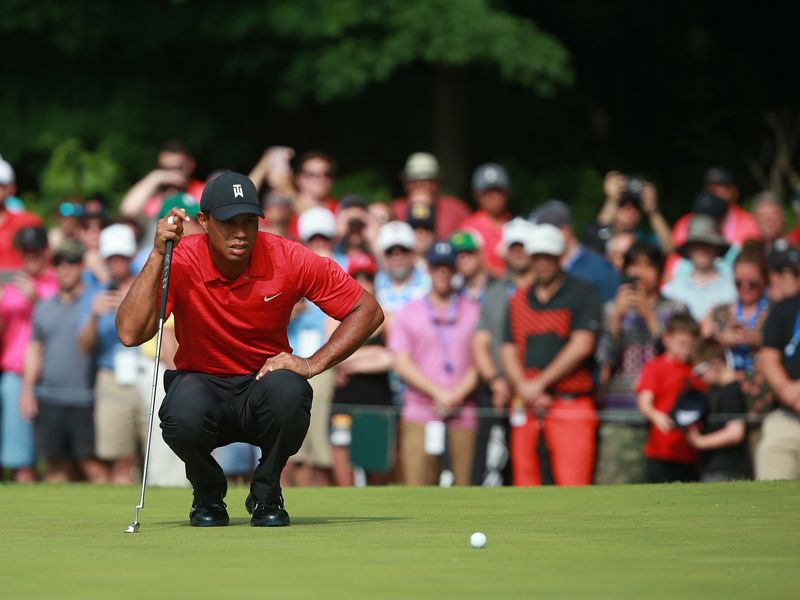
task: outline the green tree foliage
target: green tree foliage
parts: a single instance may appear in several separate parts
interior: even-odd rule
[[[114,161],[107,150],[101,149],[93,152],[85,149],[79,139],[71,138],[60,143],[54,148],[49,160],[41,172],[40,183],[40,194],[28,197],[43,215],[49,215],[60,201],[69,198],[87,199],[96,197],[117,198],[124,192],[125,184],[121,176],[121,168]]]
[[[529,19],[517,17],[495,7],[487,0],[377,0],[370,2],[359,0],[288,0],[270,3],[267,17],[269,27],[278,39],[287,41],[292,47],[288,63],[282,74],[278,99],[288,105],[294,105],[308,96],[321,103],[351,97],[363,92],[370,83],[387,81],[396,70],[417,62],[433,65],[463,67],[483,64],[496,69],[505,79],[522,85],[542,95],[550,96],[561,86],[570,84],[573,78],[567,51],[555,37],[544,32]]]

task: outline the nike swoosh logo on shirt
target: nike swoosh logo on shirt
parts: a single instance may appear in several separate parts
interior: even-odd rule
[[[281,292],[278,293],[270,297],[264,296],[264,302],[268,302],[281,295],[283,293]]]

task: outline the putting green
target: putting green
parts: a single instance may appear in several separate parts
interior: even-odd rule
[[[797,598],[800,582],[800,483],[736,483],[726,484],[517,489],[439,488],[291,489],[285,495],[294,526],[280,529],[252,529],[243,506],[245,488],[231,489],[227,501],[233,524],[223,528],[200,529],[187,527],[188,490],[149,489],[138,534],[125,534],[139,488],[7,485],[0,487],[0,598],[216,598],[336,599],[341,598],[666,598],[676,600],[691,598]],[[485,531],[489,542],[483,550],[471,549],[468,538],[473,531]]]

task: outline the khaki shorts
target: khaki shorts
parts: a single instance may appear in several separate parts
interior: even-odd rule
[[[146,427],[141,401],[135,385],[122,386],[117,383],[113,371],[108,369],[100,369],[97,374],[95,389],[95,406],[96,452],[98,459],[111,460],[136,456],[143,439],[142,434]]]
[[[616,484],[642,483],[646,482],[644,448],[648,434],[648,427],[642,425],[613,422],[600,424],[597,460],[594,483],[603,485]]]
[[[800,417],[792,414],[783,409],[777,409],[769,413],[763,422],[762,429],[762,437],[756,452],[755,474],[758,480],[800,480]]]
[[[323,469],[332,468],[332,455],[330,441],[330,417],[331,405],[335,389],[335,376],[332,369],[321,373],[308,380],[313,390],[313,399],[309,429],[300,450],[289,460],[294,463],[300,463]]]
[[[437,485],[442,468],[440,457],[427,454],[425,450],[425,432],[426,424],[422,422],[403,420],[401,424],[401,458],[405,484],[417,486],[426,485]],[[476,430],[448,425],[447,430],[448,449],[450,460],[450,468],[453,473],[455,485],[470,485],[473,459],[475,448]]]

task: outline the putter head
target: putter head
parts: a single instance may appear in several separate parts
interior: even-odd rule
[[[134,521],[128,526],[124,532],[127,533],[137,533],[140,527],[140,523],[138,521]]]

